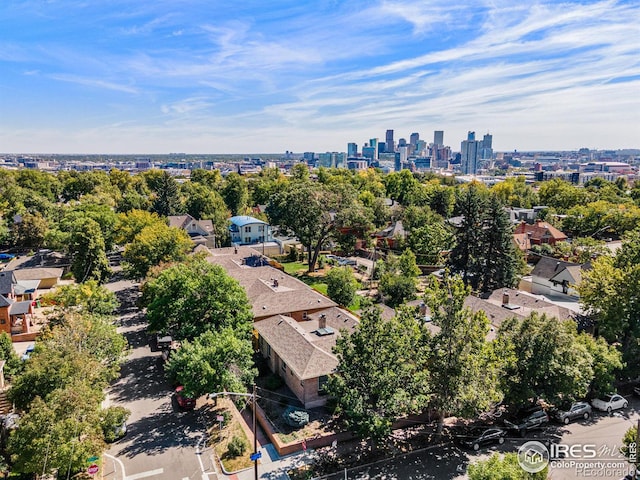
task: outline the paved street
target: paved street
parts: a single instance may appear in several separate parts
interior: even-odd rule
[[[578,421],[567,426],[552,425],[544,431],[533,433],[525,439],[508,439],[503,446],[485,448],[477,453],[466,451],[450,445],[443,447],[434,447],[370,465],[349,470],[346,478],[362,480],[442,480],[449,479],[462,480],[467,478],[466,474],[458,471],[459,467],[487,457],[497,451],[508,452],[517,450],[519,446],[529,440],[549,441],[570,445],[595,445],[598,457],[593,459],[566,458],[565,462],[573,460],[576,464],[560,468],[554,467],[550,469],[550,478],[554,480],[572,480],[586,478],[602,480],[620,480],[623,475],[620,470],[630,468],[623,460],[618,460],[617,451],[621,444],[621,439],[628,428],[635,424],[640,416],[640,400],[629,396],[630,406],[625,412],[618,412],[610,416],[596,411],[590,420]],[[599,461],[614,465],[603,470],[591,468],[581,469],[583,460],[592,467],[594,462]],[[323,478],[327,480],[341,480],[346,477],[344,472]]]
[[[199,449],[204,443],[206,406],[190,412],[182,412],[178,410],[169,385],[165,382],[159,352],[151,352],[144,319],[135,306],[138,287],[129,281],[121,280],[109,283],[107,287],[116,292],[121,303],[119,330],[127,338],[131,351],[122,369],[121,377],[110,389],[108,399],[110,403],[124,406],[132,412],[128,422],[128,432],[125,437],[112,445],[105,455],[104,480],[136,480],[146,478],[153,480],[216,480],[215,468],[210,449]]]

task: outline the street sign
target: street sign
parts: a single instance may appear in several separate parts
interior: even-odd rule
[[[219,414],[216,418],[217,421],[220,422],[224,422],[224,416],[220,415]]]
[[[262,454],[262,452],[260,451],[257,452],[250,455],[250,460],[252,461],[256,461],[261,458]]]
[[[92,456],[87,459],[87,463],[93,464],[99,460],[99,457],[97,456]]]
[[[88,474],[93,475],[97,474],[99,471],[99,466],[95,464],[93,464],[88,467],[87,472]]]

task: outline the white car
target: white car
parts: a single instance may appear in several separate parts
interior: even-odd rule
[[[611,394],[603,397],[592,400],[591,404],[595,409],[603,411],[610,413],[614,410],[627,408],[628,402],[625,398],[620,395],[616,394]]]

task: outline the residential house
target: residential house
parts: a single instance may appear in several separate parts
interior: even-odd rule
[[[169,216],[169,226],[185,230],[192,240],[197,245],[203,245],[207,247],[215,248],[215,234],[212,220],[197,220],[189,214],[185,215],[175,216]]]
[[[553,245],[567,240],[567,236],[562,232],[549,223],[537,219],[534,224],[529,224],[523,221],[515,227],[514,234],[524,234],[528,235],[531,245],[537,245],[546,244]]]
[[[532,245],[530,237],[528,233],[513,233],[513,240],[516,246],[521,252],[525,253],[530,250]]]
[[[502,288],[494,290],[488,297],[481,297],[470,295],[464,300],[464,306],[474,313],[480,311],[484,312],[490,323],[490,329],[487,335],[487,339],[491,340],[495,339],[497,331],[505,320],[512,318],[522,319],[534,312],[556,318],[561,321],[572,320],[581,321],[581,316],[564,306],[553,303],[528,293],[512,289]],[[408,303],[419,308],[419,316],[433,333],[437,333],[440,329],[432,323],[428,309],[422,301],[417,300]]]
[[[27,340],[33,339],[29,334],[33,333],[31,328],[33,321],[33,300],[19,301],[13,300],[0,295],[0,332],[5,332],[9,334],[14,341]]]
[[[37,289],[49,289],[57,285],[61,278],[64,272],[63,268],[53,267],[45,267],[39,268],[22,268],[13,270],[13,275],[17,284],[30,281],[38,281]]]
[[[251,303],[255,321],[280,314],[289,316],[298,321],[304,320],[310,315],[320,310],[336,306],[335,302],[309,287],[303,282],[270,265],[270,261],[256,250],[246,246],[212,249],[207,259],[212,263],[221,265],[231,277],[235,278],[245,290]]]
[[[270,242],[273,240],[269,224],[256,218],[249,216],[235,216],[230,218],[231,225],[229,228],[232,244],[243,245],[249,245],[259,243]]]
[[[338,361],[332,350],[337,340],[345,331],[351,333],[356,327],[359,319],[336,306],[308,316],[305,321],[299,321],[284,315],[276,315],[256,322],[254,327],[259,337],[258,344],[261,355],[266,359],[272,371],[279,374],[306,409],[324,405],[328,399],[324,389],[329,375],[337,369]]]
[[[241,246],[210,250],[207,261],[219,265],[244,288],[251,303],[254,319],[254,328],[258,337],[257,347],[274,373],[279,374],[306,409],[322,405],[328,400],[322,389],[328,376],[335,371],[338,361],[331,351],[342,329],[353,330],[358,321],[355,316],[337,307],[336,303],[297,279],[271,266],[269,259],[250,247]]]
[[[551,257],[541,256],[534,268],[531,274],[532,278],[531,293],[543,295],[553,295],[566,296],[578,298],[579,294],[576,287],[580,284],[582,272],[587,269],[591,268],[590,263],[582,264],[578,264],[564,261]]]
[[[403,226],[402,220],[398,220],[391,225],[380,231],[374,233],[373,236],[375,238],[376,246],[381,248],[398,249],[400,241],[406,239],[407,233]]]

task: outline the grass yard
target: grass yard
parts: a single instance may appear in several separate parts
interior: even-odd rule
[[[295,276],[299,274],[303,274],[308,270],[308,265],[301,262],[289,262],[287,263],[281,262],[287,274]]]
[[[252,448],[251,444],[240,424],[236,419],[231,412],[230,400],[225,398],[223,399],[218,399],[218,406],[213,413],[216,415],[224,415],[231,419],[220,429],[218,423],[210,427],[210,441],[217,455],[224,467],[229,472],[233,472],[250,467],[254,464],[250,459]],[[245,442],[246,446],[245,452],[241,456],[233,457],[229,454],[228,445],[234,437],[239,437]]]

